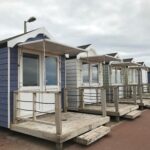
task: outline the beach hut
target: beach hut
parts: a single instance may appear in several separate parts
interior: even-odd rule
[[[66,86],[66,72],[65,61],[66,57],[72,58],[84,51],[82,48],[73,47],[68,45],[57,42],[44,28],[40,28],[0,41],[0,126],[3,127],[8,128],[11,130],[30,135],[52,141],[56,143],[57,149],[62,149],[62,143],[75,137],[80,144],[81,138],[77,136],[89,132],[87,131],[94,132],[95,129],[99,133],[94,140],[98,139],[101,136],[108,133],[110,130],[110,128],[100,126],[110,121],[108,116],[107,118],[105,111],[103,116],[100,116],[85,114],[71,112],[67,112],[66,104],[67,100],[66,92],[64,89]],[[90,144],[93,140],[88,141],[88,139],[84,138],[84,144]],[[102,129],[104,132],[101,134]]]
[[[109,94],[107,90],[108,86],[112,87],[111,83],[109,82],[111,77],[110,76],[110,62],[121,61],[118,58],[111,55],[97,55],[95,51],[94,50],[89,48],[86,53],[83,53],[79,54],[77,58],[73,58],[69,59],[66,62],[67,78],[67,88],[69,92],[68,97],[69,109],[72,110],[82,112],[97,114],[101,114],[103,109],[103,100],[106,99]],[[107,115],[111,116],[115,116],[117,119],[117,121],[120,116],[125,116],[127,113],[129,119],[129,113],[134,110],[138,109],[138,105],[134,105],[120,104],[119,103],[117,95],[114,94],[113,99],[111,102],[107,100],[106,104],[106,109]],[[107,91],[104,95],[103,91]]]
[[[119,62],[120,61],[111,62],[104,66],[107,71],[104,72],[104,84],[107,90],[107,102],[110,103],[110,106],[113,105],[114,110],[108,113],[112,116],[115,116],[118,121],[120,117],[121,117],[133,119],[137,117],[141,114],[141,112],[136,110],[140,107],[137,104],[137,99],[136,97],[138,81],[137,70],[134,68],[129,67],[132,66],[137,66],[139,65],[132,60],[134,59],[124,59]],[[120,58],[117,53],[112,53],[110,54],[106,54],[116,58]]]
[[[139,95],[138,93],[139,98],[138,103],[139,104],[141,108],[146,107],[146,108],[150,108],[150,87],[148,81],[148,71],[149,69],[144,62],[136,62],[141,65],[140,66],[139,65],[137,69],[139,72],[138,87],[138,91]]]

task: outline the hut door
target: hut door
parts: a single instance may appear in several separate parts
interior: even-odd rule
[[[47,55],[45,58],[45,63],[44,68],[45,66],[44,76],[45,80],[44,78],[45,84],[44,82],[43,89],[45,91],[59,91],[60,89],[60,74],[59,65],[60,67],[59,62],[59,57],[55,56],[53,56]],[[42,101],[48,104],[43,104],[42,107],[42,111],[45,112],[49,111],[50,112],[54,112],[55,108],[54,105],[55,107],[55,95],[51,93],[47,93],[47,94],[42,95]]]

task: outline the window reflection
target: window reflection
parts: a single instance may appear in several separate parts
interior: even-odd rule
[[[57,74],[57,58],[55,57],[51,57],[47,56],[46,59],[46,85],[57,85],[58,80],[57,82],[58,79],[57,78],[58,75]]]
[[[39,56],[37,55],[25,53],[23,53],[23,86],[38,86],[39,84]]]
[[[99,65],[95,64],[93,65],[92,66],[92,82],[94,83],[98,83],[98,66]]]
[[[88,64],[84,64],[82,65],[83,77],[83,83],[88,83],[89,81],[89,65]]]

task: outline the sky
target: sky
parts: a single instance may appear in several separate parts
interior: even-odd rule
[[[92,47],[96,50],[98,54],[103,54],[115,52],[119,53],[120,57],[126,58],[131,57],[135,58],[136,61],[143,61],[150,66],[150,0],[84,0],[6,0],[4,1],[0,0],[0,30],[1,28],[0,37],[1,40],[5,38],[19,34],[23,32],[23,22],[33,15],[38,19],[34,22],[28,24],[28,30],[30,30],[41,27],[45,27],[48,31],[57,41],[75,46],[87,44],[92,44]]]

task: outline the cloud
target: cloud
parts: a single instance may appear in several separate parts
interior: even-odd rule
[[[64,0],[66,1],[58,0],[28,0],[24,1],[12,0],[6,0],[1,2],[0,9],[1,31],[0,35],[1,39],[23,32],[23,21],[31,16],[37,16],[37,21],[28,25],[28,29],[37,28],[43,26],[55,37],[55,39],[75,46],[83,44],[92,43],[94,48],[96,48],[99,54],[117,51],[124,57],[136,57],[136,59],[140,61],[144,60],[146,62],[150,65],[149,57],[150,55],[149,51],[150,47],[150,22],[149,18],[150,10],[150,0],[109,0],[105,1],[95,0],[83,0],[85,1],[77,0]]]

